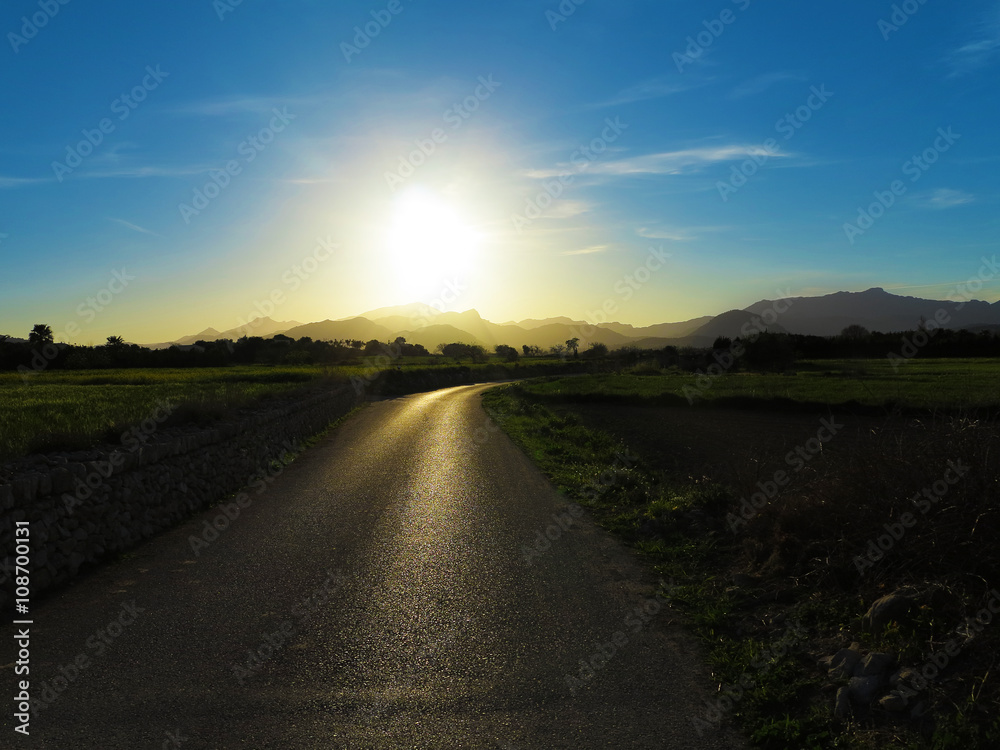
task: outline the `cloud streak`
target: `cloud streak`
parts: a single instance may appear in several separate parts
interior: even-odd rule
[[[606,252],[611,247],[608,245],[600,245],[598,246],[593,246],[580,249],[563,251],[559,254],[562,256],[573,256],[586,255]]]
[[[707,166],[719,163],[744,160],[752,155],[765,153],[760,146],[742,145],[719,146],[684,149],[589,163],[584,170],[579,170],[581,174],[611,177],[625,177],[639,175],[681,175],[699,172]],[[573,165],[564,163],[550,169],[524,171],[524,176],[534,179],[547,179],[579,171]],[[788,152],[768,153],[769,159],[788,159],[794,155]]]
[[[946,58],[946,63],[950,68],[949,79],[972,73],[994,62],[1000,55],[1000,4],[994,7],[991,15],[980,24],[974,38],[951,52]]]
[[[935,210],[944,210],[975,202],[975,197],[968,193],[958,190],[947,188],[943,188],[933,191],[932,193],[921,195],[916,197],[916,201],[919,206],[923,208]]]
[[[607,100],[592,104],[590,108],[601,108],[617,106],[658,99],[673,95],[688,90],[690,86],[673,82],[669,83],[660,79],[653,79],[641,82],[622,90]]]
[[[140,233],[148,234],[153,236],[162,237],[162,235],[145,228],[122,219],[110,217],[110,220],[119,224],[127,228]]]

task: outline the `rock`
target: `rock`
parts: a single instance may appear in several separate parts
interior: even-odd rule
[[[863,705],[868,705],[872,703],[883,684],[882,679],[878,677],[870,676],[872,677],[852,677],[849,682],[848,687],[851,697],[856,703]]]
[[[904,712],[908,706],[908,700],[900,691],[894,690],[881,698],[878,703],[880,708],[889,712],[898,713]]]
[[[919,690],[922,686],[926,684],[926,680],[920,674],[917,670],[909,667],[903,667],[890,676],[889,683],[892,687],[896,687],[901,683],[914,690]]]
[[[851,714],[851,710],[850,693],[848,687],[840,687],[836,694],[834,714],[838,720],[846,720]]]
[[[830,660],[828,675],[835,680],[844,680],[849,678],[854,675],[854,672],[861,659],[860,645],[856,643],[852,643],[850,647],[839,651]]]
[[[909,614],[919,606],[921,595],[919,591],[912,587],[905,587],[893,593],[882,597],[874,602],[862,619],[862,626],[868,630],[878,632],[885,628],[892,621],[904,622]]]
[[[862,659],[856,667],[853,676],[862,677],[877,676],[882,677],[887,676],[895,662],[895,658],[892,655],[884,653],[872,653]]]

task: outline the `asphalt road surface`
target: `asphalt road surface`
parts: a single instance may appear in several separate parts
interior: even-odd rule
[[[14,652],[10,621],[3,623],[0,679],[5,701],[0,747],[78,749],[235,748],[736,748],[743,744],[727,727],[695,730],[717,688],[677,621],[678,614],[654,596],[660,586],[622,547],[584,517],[568,522],[570,506],[481,410],[480,396],[488,386],[466,386],[384,401],[368,405],[267,483],[249,490],[250,505],[227,524],[221,508],[212,509],[34,605],[31,632],[31,698],[46,701],[31,720],[29,738],[13,732]],[[546,530],[554,539],[543,553],[528,557],[524,553]],[[213,520],[225,531],[208,532]]]

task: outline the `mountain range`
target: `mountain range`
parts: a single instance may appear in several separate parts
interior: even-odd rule
[[[419,303],[370,311],[355,317],[302,324],[292,321],[280,322],[264,317],[249,326],[220,332],[212,328],[168,343],[149,345],[156,348],[222,339],[237,339],[245,335],[271,337],[280,333],[295,339],[308,336],[314,340],[370,340],[391,341],[401,336],[432,351],[440,343],[478,343],[490,349],[498,345],[548,347],[579,337],[582,345],[602,343],[613,349],[625,346],[660,348],[667,345],[708,346],[719,336],[738,337],[748,324],[759,327],[762,319],[768,331],[827,336],[839,334],[848,325],[861,325],[869,330],[885,332],[915,330],[922,320],[938,320],[944,327],[974,330],[1000,328],[1000,302],[930,300],[892,294],[878,287],[862,292],[839,292],[822,296],[760,301],[746,308],[730,310],[719,315],[641,327],[614,322],[595,325],[564,317],[494,323],[482,318],[477,311],[441,312]]]

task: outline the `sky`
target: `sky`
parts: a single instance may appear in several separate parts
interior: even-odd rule
[[[882,287],[898,294],[941,299],[978,274],[1000,246],[1000,128],[1000,1],[788,0],[461,0],[181,0],[169,3],[15,1],[0,7],[0,92],[0,333],[24,337],[35,322],[51,324],[58,342],[101,343],[112,334],[140,344],[166,341],[203,330],[236,328],[256,315],[303,322],[350,317],[372,309],[417,302],[448,310],[474,309],[494,322],[558,316],[646,325],[712,315],[767,299]],[[1000,284],[988,273],[978,298],[1000,300]]]

